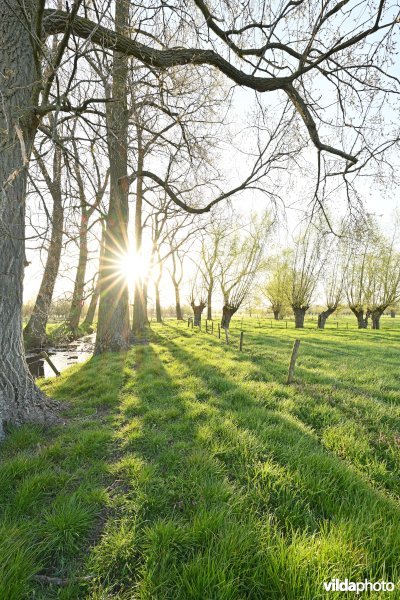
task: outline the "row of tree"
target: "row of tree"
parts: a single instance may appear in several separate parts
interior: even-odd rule
[[[8,0],[0,3],[0,96],[0,437],[3,422],[44,421],[52,414],[47,401],[30,377],[25,358],[22,331],[23,284],[29,246],[37,238],[46,252],[45,277],[40,288],[35,313],[24,334],[28,343],[42,339],[65,247],[75,245],[79,256],[74,280],[69,325],[75,333],[84,301],[98,298],[96,353],[124,350],[145,326],[148,277],[135,277],[133,323],[129,320],[129,285],[119,266],[129,252],[130,205],[134,203],[133,220],[136,265],[148,254],[155,269],[172,257],[161,254],[160,240],[166,235],[175,237],[173,248],[183,244],[185,228],[195,214],[204,214],[232,196],[246,199],[245,190],[276,203],[282,200],[282,174],[313,173],[312,203],[320,205],[338,188],[353,207],[357,198],[356,180],[361,172],[394,179],[387,157],[399,141],[398,129],[384,109],[398,96],[399,82],[393,67],[394,36],[398,28],[398,9],[384,1],[366,5],[360,20],[358,2],[321,3],[317,1],[282,2],[277,8],[264,3],[233,0],[218,4],[200,0],[168,3],[95,0]],[[251,124],[241,124],[242,138],[234,151],[242,157],[246,172],[224,174],[219,158],[223,144],[229,143],[229,116],[235,87],[248,90],[252,116]],[[227,320],[243,295],[242,288],[225,284]],[[242,278],[249,282],[259,257],[258,250],[249,255]],[[99,266],[88,278],[87,264],[91,253],[97,253]],[[151,231],[150,245],[146,247],[143,232]]]
[[[318,327],[323,329],[329,316],[346,303],[357,319],[359,328],[367,328],[370,318],[373,329],[379,329],[381,315],[391,306],[397,303],[400,297],[400,253],[397,223],[390,236],[383,233],[370,217],[365,227],[357,231],[347,232],[343,229],[341,236],[324,235],[316,228],[310,226],[305,234],[299,236],[293,248],[283,250],[270,260],[270,273],[267,283],[260,289],[270,303],[276,319],[280,318],[289,305],[294,312],[296,327],[303,327],[305,314],[317,296],[324,309],[318,314]]]

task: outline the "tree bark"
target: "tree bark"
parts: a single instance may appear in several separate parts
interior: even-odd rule
[[[350,306],[350,308],[354,315],[356,316],[358,324],[358,328],[361,329],[367,329],[368,325],[368,319],[369,315],[367,310],[364,316],[364,309]]]
[[[83,209],[81,213],[81,219],[79,233],[79,257],[77,270],[75,280],[72,300],[67,324],[72,333],[74,338],[78,335],[78,329],[84,301],[84,291],[88,254],[88,243],[87,239],[88,225],[86,211]]]
[[[20,3],[0,2],[0,61],[2,72],[0,79],[0,95],[2,99],[0,107],[0,349],[0,437],[4,436],[4,424],[9,423],[17,425],[27,421],[50,422],[54,419],[50,409],[50,404],[34,383],[25,360],[22,332],[23,279],[25,262],[25,206],[28,163],[38,123],[34,110],[38,100],[38,82],[42,81],[38,68],[39,60],[35,60],[35,51],[32,47],[35,38],[28,27],[31,5],[27,2],[24,6],[24,14]],[[32,30],[35,31],[36,22],[32,17]]]
[[[160,295],[159,282],[155,282],[155,301],[156,315],[156,319],[157,323],[162,323],[162,315],[160,299]]]
[[[307,308],[303,307],[293,307],[293,311],[295,318],[295,328],[304,328],[304,323],[305,315]]]
[[[194,315],[194,320],[193,322],[194,326],[199,326],[201,325],[202,313],[206,305],[202,303],[198,305],[193,304],[192,302],[192,307]]]
[[[337,307],[331,307],[321,312],[318,316],[318,328],[320,329],[324,329],[325,327],[326,322],[330,315],[335,311]]]
[[[144,281],[138,276],[135,277],[132,333],[138,333],[143,331],[147,323],[147,308],[144,293]],[[143,231],[142,218],[143,196],[143,178],[139,175],[136,182],[136,195],[135,218],[135,248],[136,256],[139,257],[142,249],[142,237]],[[144,156],[141,141],[141,130],[137,126],[138,142],[138,156],[137,169],[139,173],[143,170]]]
[[[88,310],[86,314],[85,318],[82,324],[83,329],[87,331],[88,329],[92,327],[97,306],[100,293],[100,284],[99,279],[103,266],[104,257],[105,237],[105,230],[103,225],[102,236],[100,244],[99,263],[99,267],[97,279],[96,283],[91,299]]]
[[[207,320],[212,320],[212,293],[213,285],[211,284],[208,290],[207,299]]]
[[[174,287],[175,291],[175,296],[176,316],[177,320],[183,320],[182,310],[181,306],[179,285],[175,283]]]
[[[97,307],[100,291],[99,282],[97,281],[93,292],[91,298],[87,312],[84,320],[82,324],[83,330],[87,332],[92,327]]]
[[[224,305],[223,307],[221,323],[221,327],[225,329],[226,331],[230,329],[229,328],[232,316],[236,313],[237,309],[227,305]]]
[[[396,312],[395,310],[391,310],[390,312],[390,316],[391,318],[395,318],[396,316]]]
[[[371,312],[371,319],[372,329],[380,329],[380,319],[383,313],[383,310],[375,310]]]
[[[143,283],[143,301],[144,321],[145,325],[149,325],[148,310],[148,280],[146,279]]]
[[[95,354],[111,351],[120,351],[128,348],[130,339],[129,318],[129,301],[127,280],[118,271],[118,260],[128,251],[128,196],[127,157],[128,120],[127,101],[127,86],[128,60],[126,56],[114,51],[113,60],[112,102],[106,102],[107,132],[107,141],[110,165],[110,201],[106,224],[104,261],[100,277],[100,295],[98,323],[95,350]],[[125,0],[118,0],[115,5],[115,24],[117,32],[122,33],[126,30],[129,20],[129,2]]]
[[[53,181],[49,182],[49,186],[53,201],[52,222],[52,230],[45,268],[40,287],[31,316],[24,330],[24,339],[26,348],[41,348],[45,345],[47,337],[46,332],[46,328],[56,280],[58,273],[62,249],[63,227],[64,212],[62,203],[61,182],[61,148],[56,146],[53,161],[53,170],[54,176]]]
[[[280,320],[280,311],[279,309],[277,310],[273,310],[274,318],[274,320]]]

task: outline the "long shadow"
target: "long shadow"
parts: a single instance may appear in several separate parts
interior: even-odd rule
[[[242,457],[246,466],[239,476],[240,470],[234,468],[230,471],[237,483],[243,486],[256,479],[252,469],[258,461],[272,462],[265,480],[266,494],[265,512],[271,507],[278,516],[278,524],[288,534],[291,528],[308,528],[311,534],[322,530],[329,524],[334,528],[346,530],[354,536],[353,542],[360,545],[368,558],[364,567],[364,574],[380,576],[385,569],[391,577],[397,572],[400,547],[400,537],[397,525],[400,513],[398,504],[387,496],[375,489],[353,469],[325,450],[310,430],[291,417],[261,406],[252,395],[235,381],[224,375],[219,368],[201,360],[196,355],[178,345],[172,340],[160,339],[159,343],[169,350],[175,359],[181,362],[182,368],[189,364],[194,376],[202,381],[202,391],[208,390],[208,401],[220,413],[221,427],[226,418],[239,440],[245,440],[236,447],[237,454]],[[229,445],[233,440],[229,440],[227,452],[218,453],[218,459],[229,466],[234,459],[235,452]],[[385,558],[379,565],[373,559],[380,554]],[[291,485],[281,481],[283,472],[287,478]],[[215,434],[223,435],[223,429],[217,427]],[[379,522],[379,536],[375,529]],[[273,465],[277,466],[275,474]]]
[[[297,367],[298,379],[308,384],[330,386],[334,389],[340,389],[391,405],[395,402],[397,397],[400,405],[400,398],[397,382],[397,362],[394,345],[389,348],[390,352],[393,352],[393,359],[388,357],[388,348],[377,349],[373,346],[374,362],[370,362],[371,349],[362,344],[355,344],[351,342],[348,349],[343,351],[337,347],[337,343],[333,340],[323,339],[323,331],[321,337],[311,337],[307,335],[300,338],[302,342]],[[293,338],[277,338],[273,336],[266,336],[261,338],[256,334],[246,332],[250,350],[245,349],[244,354],[251,356],[254,365],[260,365],[269,360],[274,376],[284,382],[287,366],[283,366],[282,350],[287,351],[287,362],[289,361],[290,349]],[[365,365],[366,383],[363,387],[353,381],[342,381],[338,372],[332,375],[325,373],[321,375],[318,370],[322,360],[325,370],[327,361],[332,363],[332,370],[339,359],[346,362],[349,358],[361,364]],[[384,365],[387,370],[384,391],[374,389],[376,382],[370,383],[368,376],[369,372],[373,374],[376,364]],[[261,380],[266,371],[261,368],[258,373]],[[367,389],[370,384],[372,389]],[[347,340],[343,338],[343,343]]]
[[[38,382],[48,395],[58,400],[62,423],[46,428],[33,425],[26,425],[11,431],[0,448],[0,597],[14,599],[35,597],[52,598],[54,590],[49,584],[36,582],[34,578],[38,573],[63,578],[72,583],[65,588],[66,597],[82,598],[79,584],[74,583],[74,578],[83,574],[88,547],[93,544],[101,533],[107,507],[107,489],[111,480],[108,466],[113,459],[114,426],[118,409],[118,393],[124,379],[124,356],[110,355],[91,359],[86,363],[74,366],[58,377]]]

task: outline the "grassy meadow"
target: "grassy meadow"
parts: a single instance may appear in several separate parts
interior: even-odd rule
[[[333,597],[322,586],[332,578],[400,583],[400,321],[383,317],[381,331],[357,331],[354,319],[331,321],[325,331],[318,331],[310,320],[304,330],[296,331],[291,323],[270,326],[270,321],[243,320],[244,352],[238,352],[240,317],[233,321],[230,346],[218,339],[216,322],[213,335],[168,320],[164,325],[152,325],[147,344],[139,344],[123,355],[104,355],[66,370],[61,377],[39,381],[45,392],[61,402],[64,422],[47,430],[31,425],[12,430],[0,448],[0,599],[177,600],[310,600]],[[301,339],[294,384],[285,385],[292,344],[295,338]],[[394,593],[374,592],[372,598],[400,598],[400,585]],[[340,593],[342,599],[356,594]]]

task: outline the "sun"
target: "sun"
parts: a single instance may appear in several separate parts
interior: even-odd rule
[[[128,253],[123,255],[118,258],[118,271],[125,279],[130,280],[144,279],[148,275],[149,271],[149,266],[148,262],[145,257],[141,255],[137,255],[134,251],[129,251]]]

